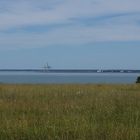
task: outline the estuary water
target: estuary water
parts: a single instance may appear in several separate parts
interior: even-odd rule
[[[45,73],[27,72],[0,72],[0,83],[14,84],[69,84],[67,83],[74,84],[76,83],[81,84],[89,84],[87,83],[93,84],[91,83],[98,84],[130,84],[135,83],[138,76],[140,76],[140,73]]]

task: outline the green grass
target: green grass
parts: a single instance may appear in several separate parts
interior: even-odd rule
[[[71,85],[0,85],[0,140],[140,140],[140,85],[76,85]]]

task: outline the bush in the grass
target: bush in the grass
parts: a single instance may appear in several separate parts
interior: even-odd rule
[[[140,76],[138,78],[137,76],[137,80],[136,83],[140,83]]]

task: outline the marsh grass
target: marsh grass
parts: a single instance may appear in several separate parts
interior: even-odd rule
[[[72,85],[0,85],[0,140],[140,140],[140,85],[76,85]]]

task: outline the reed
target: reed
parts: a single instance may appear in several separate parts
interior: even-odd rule
[[[71,84],[73,85],[0,85],[0,140],[140,140],[140,84],[128,85],[93,85],[89,84],[85,85]]]

